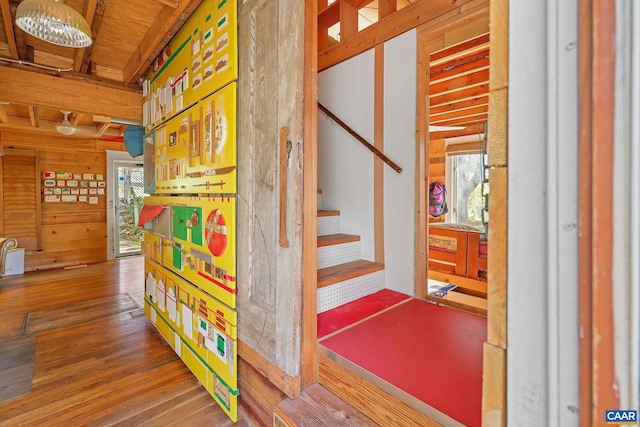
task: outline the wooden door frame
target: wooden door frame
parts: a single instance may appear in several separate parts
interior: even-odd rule
[[[491,214],[489,249],[491,253],[507,253],[507,222],[506,207],[508,202],[507,187],[507,136],[506,129],[507,113],[508,63],[508,0],[492,0],[486,10],[475,11],[474,19],[486,13],[490,15],[490,49],[491,53],[489,102],[493,111],[489,116],[489,164],[492,168],[491,179],[496,185],[492,187],[489,210],[497,214]],[[487,328],[488,336],[483,349],[483,398],[482,409],[483,425],[506,425],[506,366],[507,302],[506,257],[489,257],[488,274],[492,279],[488,284]],[[446,31],[469,22],[470,18],[466,17],[461,19],[442,23],[440,27],[418,27],[417,77],[416,200],[416,250],[415,293],[417,298],[425,298],[427,291],[428,248],[427,243],[427,185],[429,177],[428,83],[423,76],[428,76],[429,64],[428,37],[440,31]]]
[[[318,37],[317,25],[318,2],[314,0],[305,0],[304,60],[303,131],[304,144],[303,163],[303,203],[302,210],[303,214],[302,247],[302,319],[300,371],[302,390],[318,382],[319,363],[317,349],[317,189],[317,121]]]

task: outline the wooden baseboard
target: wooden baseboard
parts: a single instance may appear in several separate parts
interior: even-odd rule
[[[245,361],[282,391],[285,395],[291,398],[297,397],[301,391],[301,378],[288,376],[287,374],[261,355],[255,350],[242,341],[238,339],[238,355]]]

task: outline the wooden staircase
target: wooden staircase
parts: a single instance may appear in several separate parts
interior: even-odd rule
[[[360,236],[340,233],[340,210],[318,210],[318,273],[317,277],[318,289],[318,314],[375,292],[384,288],[384,264],[374,262],[361,259]]]
[[[295,399],[286,399],[277,406],[274,416],[274,426],[287,427],[317,425],[338,426],[363,426],[386,425],[437,426],[441,425],[423,413],[404,402],[386,386],[361,369],[354,368],[351,363],[330,351],[319,342],[318,347],[319,369],[319,383],[306,389]],[[340,212],[336,210],[318,210],[318,312],[329,310],[321,299],[328,298],[321,293],[335,288],[337,294],[352,293],[347,299],[354,300],[379,290],[364,286],[363,295],[359,288],[362,282],[372,282],[374,287],[384,288],[384,265],[361,259],[360,236],[340,233]],[[328,305],[338,306],[351,301],[338,300]]]

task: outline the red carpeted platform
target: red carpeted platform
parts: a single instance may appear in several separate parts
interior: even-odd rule
[[[322,341],[322,345],[460,422],[468,426],[481,426],[482,371],[483,356],[482,349],[487,333],[486,319],[475,315],[413,299],[341,332]]]
[[[368,317],[378,312],[394,305],[411,297],[407,295],[387,289],[384,289],[373,294],[369,295],[347,304],[340,306],[328,311],[318,314],[317,323],[317,333],[319,339],[329,334]]]

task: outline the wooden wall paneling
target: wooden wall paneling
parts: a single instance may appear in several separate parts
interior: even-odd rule
[[[25,253],[25,271],[101,261],[106,259],[107,244],[106,225],[106,195],[97,195],[99,203],[93,206],[85,202],[66,203],[44,202],[42,193],[43,171],[82,173],[102,174],[106,178],[106,156],[104,151],[94,152],[95,140],[54,137],[50,138],[40,135],[31,135],[15,132],[3,132],[3,137],[9,147],[26,147],[24,148],[8,148],[10,155],[20,154],[22,160],[10,162],[20,169],[19,173],[11,173],[13,178],[8,182],[4,179],[3,201],[11,201],[12,208],[3,210],[3,227],[6,232],[6,223],[10,221],[21,229],[10,232],[19,235],[19,246],[27,249]],[[23,194],[31,194],[25,206]],[[74,149],[77,142],[81,144],[83,149]],[[25,159],[31,166],[23,168]],[[24,212],[15,211],[21,208]],[[3,175],[8,174],[5,169]],[[6,168],[7,162],[3,162]]]
[[[41,227],[42,221],[41,208],[42,200],[41,193],[42,195],[41,184],[42,182],[40,178],[41,177],[40,160],[39,152],[36,150],[35,163],[35,190],[34,199],[36,210],[35,214],[36,216],[36,250],[42,250],[42,232]]]
[[[272,383],[249,362],[240,357],[238,360],[238,387],[241,392],[239,396],[239,403],[245,416],[251,419],[257,426],[270,426],[273,422],[273,415],[277,404],[288,396]]]
[[[36,197],[40,197],[37,193],[36,159],[37,151],[33,150],[16,149],[6,148],[5,153],[3,171],[3,204],[4,208],[2,217],[4,237],[13,237],[17,239],[19,247],[25,248],[25,260],[29,253],[38,249],[38,237],[37,232],[39,219],[37,215],[38,210]]]
[[[2,189],[2,195],[0,195],[0,217],[4,218],[5,213],[4,210],[4,182],[3,180],[5,156],[0,156],[0,189]],[[4,236],[4,220],[0,220],[0,236]],[[1,134],[0,138],[2,138]]]
[[[239,4],[239,42],[238,117],[245,118],[239,121],[238,134],[238,163],[244,166],[238,173],[238,282],[243,284],[238,291],[239,334],[242,341],[290,377],[300,376],[302,293],[302,213],[303,131],[304,3],[291,0],[275,2],[252,0]],[[284,126],[289,126],[293,148],[287,172],[287,233],[290,244],[288,249],[279,247],[278,218],[278,132]]]

